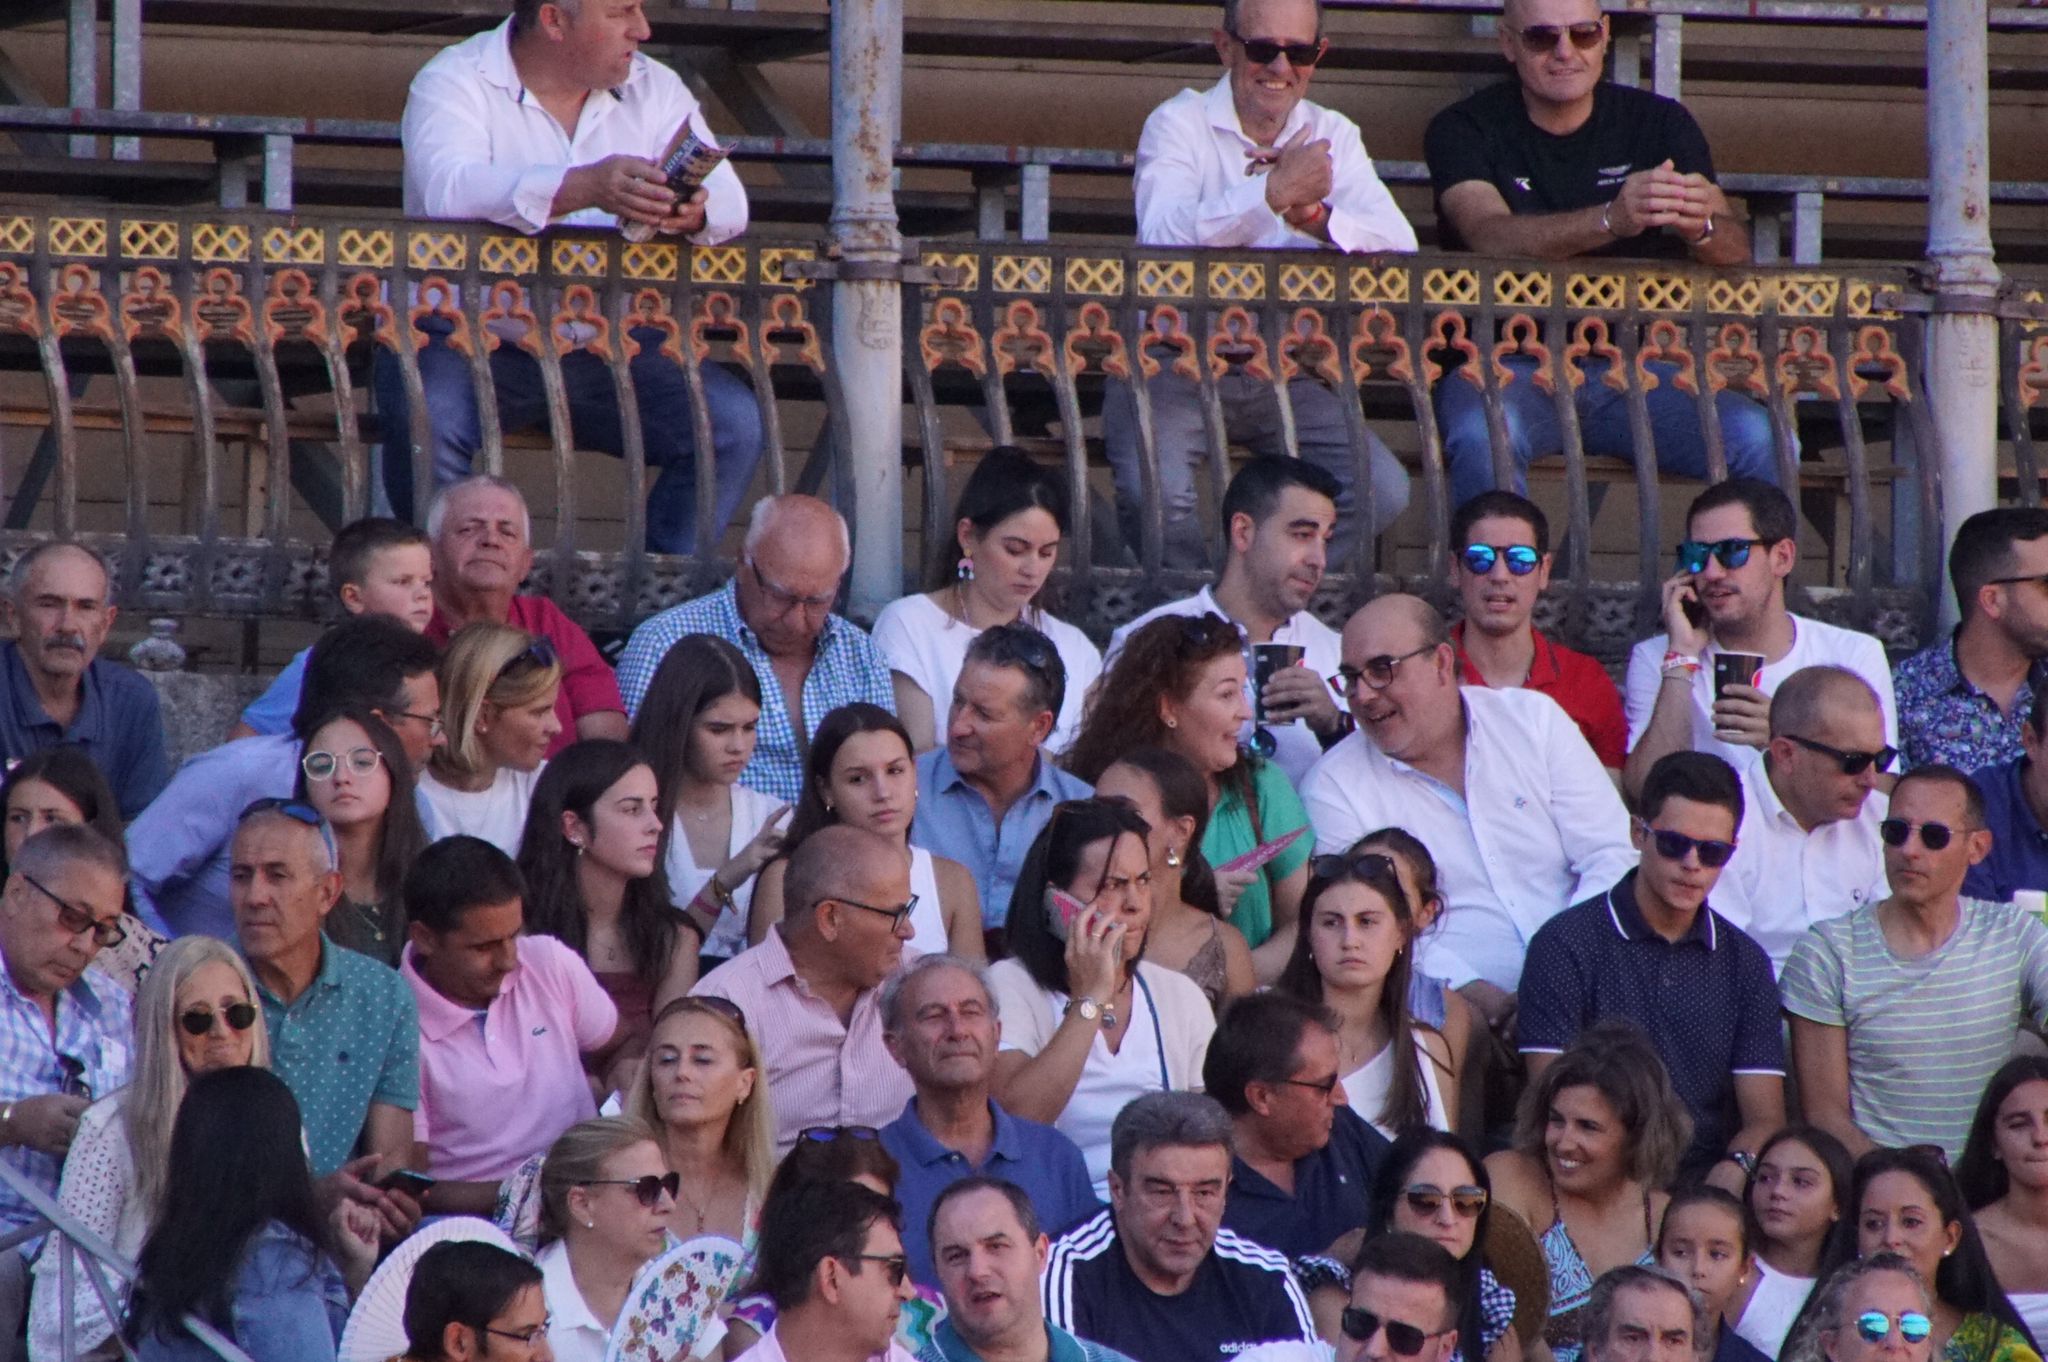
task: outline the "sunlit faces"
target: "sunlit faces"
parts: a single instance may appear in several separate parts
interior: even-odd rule
[[[663,1188],[650,1204],[643,1202],[634,1185],[644,1178],[662,1178],[670,1172],[656,1143],[643,1140],[615,1151],[599,1163],[600,1181],[571,1190],[571,1213],[582,1211],[587,1236],[622,1259],[649,1259],[664,1248],[675,1198]]]
[[[1529,28],[1569,29],[1572,25],[1603,22],[1597,0],[1515,0],[1499,27],[1501,50],[1518,74],[1526,98],[1554,107],[1569,106],[1589,96],[1602,74],[1607,36],[1592,48],[1583,50],[1565,36],[1541,51],[1530,52],[1520,34]]]
[[[2015,541],[2011,546],[2008,564],[1995,575],[2000,578],[2016,578],[2021,580],[2001,582],[1991,588],[1993,601],[1986,609],[1995,616],[1999,630],[2030,658],[2048,652],[2048,579],[2048,538]]]
[[[1916,1342],[1907,1340],[1898,1324],[1901,1315],[1926,1313],[1928,1301],[1912,1282],[1894,1270],[1867,1273],[1850,1284],[1841,1303],[1842,1326],[1828,1332],[1823,1339],[1824,1356],[1831,1362],[1928,1362],[1934,1350],[1931,1332]],[[1891,1325],[1883,1339],[1874,1342],[1861,1336],[1855,1321],[1869,1313],[1882,1314]]]
[[[1454,658],[1448,645],[1431,650],[1418,621],[1404,610],[1366,606],[1348,622],[1342,634],[1341,655],[1346,677],[1360,676],[1348,685],[1346,698],[1352,714],[1376,746],[1389,757],[1405,761],[1421,756],[1441,735],[1455,726],[1460,703]],[[1384,686],[1370,685],[1364,676],[1378,659],[1388,659],[1392,671]]]
[[[980,1089],[987,1083],[1001,1032],[989,995],[974,974],[954,967],[933,967],[923,970],[905,984],[899,1004],[901,1023],[885,1038],[892,1053],[920,1087],[954,1091]]]
[[[1403,1196],[1396,1197],[1390,1223],[1393,1230],[1414,1233],[1438,1243],[1459,1260],[1464,1259],[1473,1247],[1479,1217],[1459,1213],[1450,1192],[1455,1188],[1477,1186],[1476,1172],[1462,1154],[1453,1148],[1431,1148],[1413,1163],[1407,1179],[1407,1185],[1433,1187],[1446,1194],[1440,1198],[1433,1214],[1422,1214]]]
[[[1771,779],[1794,815],[1809,823],[1856,819],[1882,774],[1872,763],[1853,775],[1843,773],[1841,759],[1803,746],[1786,738],[1774,739],[1770,748]],[[1793,735],[1845,752],[1873,753],[1887,746],[1882,715],[1870,694],[1844,686],[1812,726]]]
[[[727,785],[736,784],[755,751],[761,710],[759,704],[736,690],[709,702],[692,720],[686,759],[690,776],[699,781]]]
[[[1710,554],[1700,572],[1693,575],[1694,591],[1715,630],[1752,624],[1762,619],[1780,597],[1783,582],[1797,562],[1797,545],[1790,540],[1770,545],[1753,547],[1746,561],[1736,569],[1723,566],[1718,557]],[[1741,503],[1714,507],[1689,519],[1686,538],[1709,543],[1732,539],[1755,539],[1757,532],[1749,509]]]
[[[951,1197],[939,1209],[932,1225],[931,1252],[953,1326],[976,1352],[993,1351],[986,1346],[1035,1324],[1042,1318],[1039,1303],[1039,1278],[1049,1252],[1045,1236],[1027,1237],[1017,1212],[1005,1195],[989,1187]]]
[[[1766,1240],[1777,1244],[1794,1245],[1818,1244],[1839,1217],[1835,1190],[1826,1163],[1804,1142],[1788,1138],[1771,1145],[1760,1157],[1750,1191],[1750,1207]]]
[[[1140,1278],[1156,1289],[1158,1283],[1186,1283],[1212,1248],[1224,1209],[1230,1173],[1230,1153],[1220,1146],[1167,1146],[1136,1151],[1131,1157],[1128,1180],[1112,1169],[1107,1177],[1118,1234]]]
[[[984,533],[976,530],[972,522],[962,518],[956,530],[959,545],[973,563],[972,591],[1000,611],[1016,613],[1032,602],[1056,566],[1062,533],[1050,512],[1034,505],[1004,518]]]
[[[1511,570],[1506,554],[1497,554],[1489,572],[1477,575],[1455,562],[1450,575],[1460,595],[1467,627],[1491,635],[1508,635],[1528,627],[1537,600],[1550,583],[1551,556],[1544,554],[1534,570],[1517,576]],[[1500,548],[1519,546],[1535,549],[1535,526],[1516,516],[1485,516],[1474,522],[1464,544],[1453,546],[1454,557],[1470,544]]]
[[[870,1223],[857,1261],[829,1260],[826,1269],[830,1275],[830,1290],[823,1298],[833,1306],[833,1322],[849,1342],[857,1345],[861,1356],[881,1353],[890,1346],[902,1305],[916,1295],[916,1288],[907,1275],[892,1283],[892,1264],[905,1257],[900,1234],[885,1218]]]
[[[431,671],[404,679],[395,709],[378,708],[375,712],[396,734],[413,770],[420,771],[432,750],[445,744],[445,734],[442,730],[440,691],[437,677]]]
[[[1318,1025],[1304,1027],[1289,1082],[1270,1085],[1270,1115],[1265,1123],[1275,1143],[1288,1142],[1292,1150],[1275,1149],[1300,1159],[1328,1144],[1336,1108],[1347,1100],[1340,1076],[1338,1036]]]
[[[1996,1158],[2004,1165],[2011,1183],[2034,1191],[2048,1185],[2048,1080],[2033,1079],[2019,1084],[2005,1098],[1994,1117],[1993,1134]]]
[[[904,945],[916,932],[908,915],[891,916],[910,899],[910,857],[907,852],[888,858],[885,863],[848,870],[844,891],[831,896],[837,910],[834,943],[841,967],[862,989],[876,987],[901,964]]]
[[[236,923],[237,940],[245,956],[254,961],[278,959],[308,948],[319,937],[323,920],[338,898],[341,878],[329,869],[319,831],[281,815],[260,817],[243,824],[235,834],[230,851],[230,901]]]
[[[1329,498],[1302,486],[1283,487],[1273,510],[1252,528],[1248,541],[1238,546],[1245,568],[1245,576],[1263,607],[1280,616],[1289,616],[1305,608],[1320,585],[1327,566],[1327,547],[1336,523],[1335,505]],[[1272,75],[1268,68],[1259,68],[1266,79]],[[1240,14],[1250,13],[1253,6],[1247,4]],[[1234,525],[1234,537],[1243,533]]]
[[[1857,1214],[1857,1255],[1866,1257],[1882,1250],[1897,1253],[1913,1264],[1931,1291],[1942,1259],[1960,1244],[1962,1227],[1959,1222],[1945,1222],[1932,1190],[1910,1173],[1896,1170],[1879,1174],[1866,1185]]]
[[[1297,66],[1283,55],[1266,65],[1253,64],[1242,40],[1260,40],[1289,44],[1313,44],[1319,36],[1316,9],[1311,0],[1242,0],[1237,17],[1239,31],[1235,36],[1218,30],[1215,39],[1216,50],[1226,68],[1235,105],[1241,124],[1280,128],[1306,93],[1315,67]]]
[[[918,791],[914,759],[901,736],[886,729],[853,734],[840,745],[832,761],[823,801],[843,823],[897,839],[905,837],[915,812]]]
[[[965,663],[956,680],[948,711],[946,740],[949,757],[961,776],[992,778],[1029,767],[1051,726],[1051,719],[1027,702],[1033,683],[1021,667],[997,665],[979,660]]]
[[[1641,856],[1637,888],[1675,912],[1692,912],[1701,908],[1722,870],[1702,864],[1699,847],[1689,848],[1681,858],[1671,859],[1657,847],[1656,834],[1663,831],[1698,841],[1734,843],[1737,827],[1734,813],[1725,807],[1676,796],[1665,798],[1653,819],[1632,821],[1632,837]]]
[[[1558,1090],[1547,1114],[1543,1140],[1546,1164],[1553,1183],[1558,1189],[1584,1195],[1611,1187],[1628,1176],[1628,1131],[1606,1096],[1593,1085],[1575,1085]]]
[[[1662,1283],[1626,1286],[1615,1292],[1608,1336],[1603,1340],[1587,1339],[1586,1356],[1593,1362],[1695,1362],[1693,1343],[1694,1315],[1690,1299],[1673,1285]]]
[[[505,979],[517,966],[517,940],[523,929],[523,902],[515,899],[500,904],[475,906],[462,911],[452,929],[440,934],[415,921],[410,930],[416,968],[433,988],[457,1004],[481,1010],[497,999]]]
[[[0,953],[18,991],[28,996],[49,996],[76,983],[100,950],[95,934],[97,924],[119,922],[127,888],[119,875],[99,865],[73,859],[37,875],[35,884],[19,872],[10,876],[0,899]]]
[[[1135,961],[1141,955],[1152,911],[1152,888],[1149,856],[1145,844],[1133,833],[1120,833],[1113,838],[1105,838],[1084,846],[1078,859],[1076,872],[1069,883],[1060,887],[1100,913],[1121,918],[1125,925],[1123,952],[1126,961]]]
[[[683,1129],[715,1124],[722,1128],[753,1092],[759,1075],[746,1063],[729,1026],[704,1012],[681,1011],[663,1020],[651,1033],[648,1052],[649,1078],[655,1106],[664,1124]]]
[[[591,89],[611,89],[624,84],[631,73],[632,57],[651,36],[642,0],[587,0],[572,9],[561,9],[564,60]]]
[[[8,612],[15,625],[17,642],[29,671],[55,677],[80,677],[98,652],[118,612],[108,601],[109,586],[105,572],[90,554],[73,546],[45,552],[34,564],[21,593],[8,601]]]
[[[643,879],[654,872],[662,828],[657,806],[658,789],[651,767],[643,764],[631,768],[599,796],[592,806],[589,823],[570,810],[563,813],[563,831],[572,845],[581,848],[585,859],[626,879]]]
[[[476,722],[476,732],[486,757],[493,765],[529,772],[538,768],[563,727],[555,708],[559,688],[559,682],[531,702],[515,706],[503,706],[488,700],[481,704]]]
[[[202,962],[177,988],[173,1011],[174,1036],[182,1065],[189,1075],[249,1064],[254,1050],[254,1027],[263,1024],[259,1008],[249,1026],[238,1030],[229,1021],[230,1010],[257,1004],[249,995],[237,971],[223,960]],[[181,1023],[187,1015],[209,1019],[212,1027],[196,1037]]]
[[[842,528],[825,508],[800,497],[777,502],[772,525],[742,560],[733,580],[739,611],[770,656],[813,655],[849,563]]]
[[[1896,786],[1889,803],[1888,820],[1901,820],[1913,826],[1902,846],[1883,845],[1883,855],[1888,883],[1894,897],[1907,904],[1936,904],[1959,892],[1970,867],[1990,852],[1991,834],[1982,828],[1969,828],[1967,795],[1950,781],[1931,779],[1908,779]],[[1928,848],[1922,828],[1929,823],[1943,824],[1953,834],[1940,850]]]
[[[1251,708],[1246,693],[1246,670],[1242,653],[1232,652],[1212,659],[1199,670],[1186,696],[1162,696],[1159,701],[1161,716],[1167,726],[1166,742],[1189,759],[1205,774],[1213,775],[1229,769],[1238,760],[1238,738],[1244,724],[1251,719]]]
[[[434,548],[436,575],[465,590],[480,593],[512,592],[524,579],[532,565],[527,511],[521,499],[508,489],[474,483],[448,495]]]
[[[433,566],[431,549],[425,544],[399,544],[378,550],[369,556],[362,583],[343,583],[338,593],[345,606],[356,612],[384,614],[402,620],[417,632],[424,632],[433,616]]]
[[[1311,956],[1328,989],[1361,989],[1383,984],[1401,953],[1411,943],[1410,931],[1384,896],[1371,886],[1358,881],[1346,880],[1333,884],[1316,897],[1309,924]]]
[[[1685,1280],[1717,1315],[1725,1310],[1749,1274],[1752,1264],[1745,1242],[1741,1217],[1735,1209],[1721,1204],[1694,1202],[1668,1211],[1661,1229],[1657,1255],[1660,1264]]]
[[[28,838],[51,826],[82,824],[85,820],[83,811],[70,797],[53,785],[38,779],[31,778],[18,781],[8,793],[5,812],[4,845],[6,857],[10,864]]]
[[[361,725],[347,718],[336,718],[316,730],[306,748],[308,753],[327,753],[335,758],[331,774],[324,779],[306,781],[307,798],[336,829],[354,827],[381,819],[390,806],[391,776],[381,759],[358,771],[354,754],[365,751],[376,753],[375,744]]]
[[[1409,1281],[1373,1272],[1362,1272],[1355,1278],[1348,1303],[1351,1309],[1372,1317],[1380,1326],[1368,1338],[1358,1339],[1342,1331],[1336,1343],[1336,1362],[1441,1362],[1456,1355],[1455,1313],[1440,1284]],[[1389,1323],[1405,1335],[1410,1328],[1423,1336],[1419,1352],[1403,1356],[1391,1346]]]

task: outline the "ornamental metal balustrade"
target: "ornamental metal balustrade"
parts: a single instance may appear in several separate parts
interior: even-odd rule
[[[1198,381],[1210,410],[1207,477],[1218,490],[1230,465],[1214,403],[1216,377],[1235,368],[1274,385],[1285,411],[1288,381],[1312,375],[1343,395],[1357,434],[1369,424],[1405,455],[1421,506],[1423,554],[1371,542],[1333,571],[1316,607],[1333,620],[1366,595],[1398,585],[1440,593],[1448,512],[1447,481],[1429,396],[1436,383],[1478,383],[1492,424],[1497,477],[1509,470],[1498,396],[1508,354],[1534,356],[1565,433],[1560,561],[1542,619],[1568,639],[1612,660],[1655,624],[1655,592],[1676,535],[1653,464],[1586,457],[1569,400],[1584,356],[1609,359],[1603,379],[1625,394],[1639,447],[1648,448],[1650,360],[1676,365],[1672,381],[1699,402],[1714,474],[1725,469],[1712,397],[1724,388],[1750,394],[1770,412],[1782,484],[1799,490],[1838,567],[1805,606],[1908,647],[1925,635],[1939,574],[1939,464],[1922,369],[1929,301],[1902,267],[1697,270],[1594,260],[1550,266],[1475,258],[932,243],[909,262],[904,305],[905,457],[923,470],[907,515],[926,546],[951,530],[949,456],[1042,430],[1029,444],[1065,465],[1079,521],[1068,537],[1065,613],[1098,633],[1201,578],[1161,568],[1158,497],[1149,495],[1134,564],[1106,552],[1086,430],[1104,379],[1151,376],[1165,363]],[[746,375],[763,415],[762,494],[813,485],[847,437],[830,345],[833,262],[821,242],[764,238],[704,249],[575,230],[525,238],[486,225],[145,211],[85,215],[0,206],[0,372],[13,368],[18,396],[0,404],[0,472],[14,498],[0,554],[58,533],[86,539],[115,561],[123,603],[155,614],[316,615],[323,600],[324,543],[293,529],[293,463],[320,458],[336,468],[342,517],[369,510],[376,425],[363,389],[372,350],[395,354],[413,396],[413,445],[428,444],[411,321],[438,317],[487,397],[490,349],[513,344],[535,356],[556,418],[538,440],[552,475],[524,490],[555,527],[540,549],[534,584],[591,627],[621,627],[722,581],[730,562],[643,553],[641,497],[594,509],[567,424],[560,359],[578,347],[599,356],[630,395],[629,359],[648,344],[680,364],[693,391],[714,362]],[[2029,419],[2048,389],[2048,332],[2024,297],[2014,303],[2003,348],[2019,495],[2040,496]],[[95,429],[118,446],[125,503],[118,532],[81,533],[80,458]],[[1621,581],[1595,577],[1593,523],[1606,493],[1610,514],[1635,518],[1636,568]],[[150,488],[189,451],[194,475],[181,534],[153,526]],[[258,496],[234,525],[222,509],[236,474],[231,446],[248,449]],[[633,402],[623,401],[625,487],[644,486],[645,447]],[[716,543],[709,459],[699,461],[699,543]],[[481,400],[486,471],[505,466],[492,401]],[[587,512],[615,515],[623,548],[596,545]],[[32,520],[38,470],[35,444],[55,489]],[[1146,488],[1159,485],[1150,445],[1143,452]],[[144,401],[172,383],[183,405]],[[697,446],[711,447],[700,402]]]

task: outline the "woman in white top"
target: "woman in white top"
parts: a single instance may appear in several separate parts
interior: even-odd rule
[[[1100,652],[1078,628],[1045,612],[1035,603],[1057,563],[1059,545],[1069,526],[1068,498],[1061,470],[1038,464],[1015,447],[997,447],[982,458],[959,494],[954,538],[940,547],[930,591],[897,599],[881,611],[871,632],[875,645],[891,669],[897,710],[918,752],[942,744],[954,687],[969,643],[985,628],[1022,621],[1052,641],[1065,667],[1067,685],[1047,750],[1061,752],[1079,726],[1086,694],[1102,670]]]
[[[439,677],[446,742],[432,753],[417,785],[435,815],[437,837],[462,834],[480,837],[516,858],[534,784],[561,726],[554,709],[562,668],[551,643],[511,626],[478,621],[456,632],[440,665]]]
[[[695,907],[715,922],[699,953],[716,962],[732,957],[747,946],[747,920],[758,871],[781,850],[783,821],[792,806],[738,783],[755,750],[762,697],[759,679],[742,653],[729,642],[711,635],[692,634],[672,645],[657,669],[634,720],[631,742],[647,756],[659,780],[661,814],[670,829],[666,865],[670,893],[678,908]]]
[[[640,1269],[672,1242],[668,1229],[679,1184],[679,1175],[667,1169],[652,1130],[637,1119],[599,1117],[570,1127],[548,1150],[541,1172],[540,1266],[548,1316],[548,1341],[557,1362],[603,1362],[610,1336]]]
[[[1093,797],[1059,804],[1023,861],[1007,918],[1005,939],[1012,956],[990,968],[990,983],[1004,1027],[992,1077],[992,1092],[1009,1113],[1056,1126],[1081,1149],[1098,1195],[1106,1200],[1111,1126],[1116,1114],[1135,1096],[1162,1090],[1198,1090],[1215,1017],[1199,987],[1184,974],[1142,960],[1153,906],[1147,824],[1126,800]]]
[[[1308,887],[1302,897],[1303,930],[1275,987],[1335,1012],[1340,1022],[1340,1070],[1347,1099],[1354,1111],[1390,1138],[1418,1124],[1450,1130],[1456,1089],[1441,1082],[1449,1067],[1449,1049],[1439,1032],[1414,1020],[1408,1005],[1416,923],[1392,858],[1374,851],[1312,857]]]
[[[818,829],[841,822],[902,842],[911,856],[912,937],[906,946],[919,954],[947,951],[977,960],[985,958],[978,893],[971,874],[959,863],[908,844],[918,795],[917,776],[909,735],[897,718],[874,704],[856,702],[831,711],[820,723],[807,750],[805,784],[779,857],[760,872],[749,922],[749,941],[757,945],[784,915],[783,886],[789,855]]]
[[[1988,1081],[1955,1173],[1961,1191],[1976,1214],[1977,1226],[1999,1284],[2038,1342],[2048,1339],[2048,1156],[2048,1057],[2029,1055],[2008,1060]]]
[[[1816,1127],[1793,1125],[1774,1133],[1760,1148],[1744,1192],[1757,1230],[1754,1254],[1757,1271],[1745,1301],[1729,1303],[1737,1334],[1769,1357],[1780,1356],[1792,1325],[1812,1293],[1823,1249],[1842,1214],[1851,1184],[1853,1163],[1845,1147],[1833,1135]]]
[[[82,1114],[65,1163],[57,1201],[69,1215],[132,1262],[165,1192],[172,1127],[192,1076],[237,1065],[269,1066],[269,1044],[254,983],[241,957],[226,943],[206,936],[186,936],[165,946],[142,981],[133,1017],[136,1055],[130,1084],[96,1102]],[[114,1330],[82,1270],[75,1274],[69,1299],[60,1294],[58,1254],[52,1248],[37,1259],[29,1330],[29,1356],[36,1362],[57,1362],[62,1316],[71,1314],[74,1348],[81,1357],[110,1342]],[[128,1289],[119,1276],[104,1273],[118,1305]]]

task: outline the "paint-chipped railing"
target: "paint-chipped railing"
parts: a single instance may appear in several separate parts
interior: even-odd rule
[[[1419,510],[1333,575],[1320,606],[1331,614],[1393,582],[1440,588],[1448,488],[1430,400],[1434,384],[1476,382],[1495,432],[1497,474],[1507,469],[1497,392],[1507,354],[1534,356],[1557,392],[1583,380],[1573,358],[1601,355],[1643,433],[1650,360],[1669,361],[1706,418],[1711,468],[1723,469],[1711,398],[1725,387],[1750,394],[1769,410],[1781,472],[1831,538],[1832,590],[1819,608],[1904,646],[1920,638],[1938,564],[1935,442],[1922,377],[1924,299],[1899,268],[1678,270],[1603,261],[1544,267],[1455,256],[1382,257],[931,243],[905,286],[906,456],[921,465],[920,543],[951,533],[954,458],[1037,429],[1033,446],[1065,462],[1080,521],[1071,537],[1066,612],[1099,631],[1197,578],[1160,568],[1161,517],[1152,495],[1139,544],[1122,553],[1104,503],[1093,419],[1104,382],[1175,365],[1213,398],[1216,376],[1237,367],[1284,393],[1292,376],[1316,374],[1408,462]],[[428,443],[410,320],[438,317],[488,393],[491,348],[515,343],[536,357],[554,410],[563,410],[561,357],[579,347],[596,353],[630,392],[629,359],[644,342],[675,359],[696,391],[707,362],[744,374],[761,403],[764,491],[820,484],[832,448],[845,447],[830,348],[830,262],[818,242],[765,239],[694,249],[572,230],[531,238],[464,224],[133,210],[88,216],[0,206],[0,371],[1,477],[17,499],[43,451],[53,487],[41,511],[12,506],[0,548],[81,530],[79,458],[94,429],[121,460],[125,510],[119,531],[82,534],[118,561],[124,601],[155,613],[310,614],[319,609],[322,548],[290,501],[294,459],[324,458],[337,470],[340,515],[369,508],[375,425],[362,390],[373,350],[395,354],[414,395],[411,444]],[[1551,620],[1564,635],[1610,658],[1651,625],[1648,603],[1676,535],[1653,463],[1586,459],[1563,412],[1563,514]],[[587,511],[604,510],[637,545],[645,518],[637,495],[597,509],[564,420],[539,437],[553,476],[527,494],[554,526],[536,573],[565,608],[593,625],[623,625],[716,583],[730,564],[595,547]],[[1595,572],[1593,527],[1602,492],[1622,481],[1600,521],[1635,519],[1634,571]],[[185,525],[165,533],[150,496],[191,449]],[[248,449],[255,498],[232,525],[221,493],[239,473],[229,447]],[[641,486],[645,449],[630,402],[624,420],[627,486]],[[1203,477],[1213,496],[1232,458],[1213,419]],[[709,460],[700,460],[699,543],[717,542]],[[487,469],[503,467],[492,401],[481,401]],[[1151,448],[1145,448],[1146,486],[1159,485]],[[785,449],[814,455],[800,474]]]

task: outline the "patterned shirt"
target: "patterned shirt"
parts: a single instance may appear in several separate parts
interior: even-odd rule
[[[1993,765],[2017,761],[2021,757],[2020,730],[2033,711],[2032,683],[2048,666],[2048,659],[2039,660],[2011,703],[2009,716],[1996,698],[1983,692],[1961,674],[1956,658],[1954,634],[1902,661],[1895,670],[1894,687],[1900,718],[1900,743],[1907,767],[1944,762],[1968,773]]]
[[[828,713],[844,705],[864,701],[894,712],[894,695],[889,669],[865,631],[839,615],[828,616],[801,691],[805,733],[797,735],[781,686],[777,684],[767,651],[739,613],[733,581],[729,580],[720,590],[653,615],[635,629],[619,661],[617,678],[629,713],[636,715],[662,659],[686,634],[703,633],[723,639],[742,651],[760,681],[763,704],[754,754],[739,783],[792,803],[801,795],[804,757],[810,736]]]
[[[90,968],[56,998],[54,1035],[39,1005],[19,991],[10,972],[0,963],[0,1103],[17,1102],[66,1090],[65,1080],[74,1076],[88,1088],[87,1097],[108,1094],[128,1083],[132,1038],[132,998],[97,969]],[[62,1160],[23,1144],[0,1148],[0,1159],[53,1198],[58,1190]],[[11,1189],[0,1184],[0,1233],[15,1231],[38,1217],[31,1207]]]

